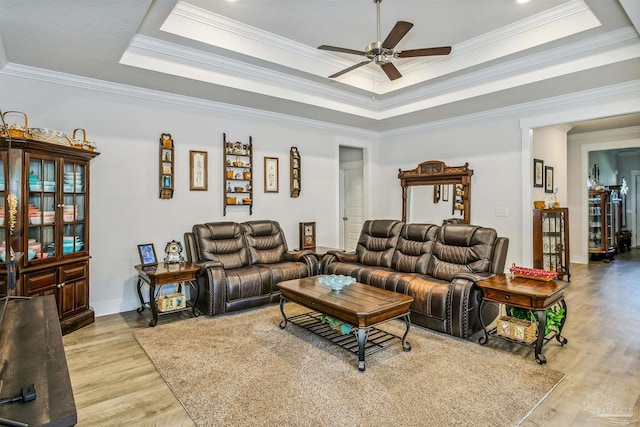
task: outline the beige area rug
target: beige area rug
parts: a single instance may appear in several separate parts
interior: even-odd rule
[[[532,354],[527,358],[412,326],[407,340],[413,345],[411,352],[403,352],[398,343],[366,358],[366,372],[359,372],[355,355],[291,323],[283,331],[277,326],[282,319],[277,305],[214,317],[203,316],[136,331],[134,335],[178,399],[198,426],[512,426],[518,424],[565,376],[549,367],[536,365]],[[391,321],[380,328],[401,335],[405,325],[400,321]],[[284,308],[288,315],[300,307],[288,303]]]

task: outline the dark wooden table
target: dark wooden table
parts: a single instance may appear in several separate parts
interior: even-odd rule
[[[187,262],[168,264],[160,262],[155,266],[148,266],[136,265],[135,268],[138,273],[138,278],[136,288],[141,305],[137,310],[140,313],[146,309],[141,289],[143,284],[149,285],[149,305],[152,312],[152,319],[149,324],[152,328],[156,325],[158,320],[158,310],[155,295],[156,287],[169,284],[178,284],[189,283],[196,293],[192,306],[192,312],[194,316],[198,316],[196,309],[199,293],[199,289],[196,280],[196,276],[201,267],[194,264]],[[168,313],[182,311],[190,307],[172,311]]]
[[[25,403],[17,402],[0,405],[0,417],[34,426],[74,426],[77,422],[77,413],[63,345],[61,329],[54,295],[46,295],[24,300],[14,300],[9,302],[0,328],[0,358],[2,365],[0,373],[0,398],[19,395],[23,386],[34,384],[36,392],[36,399]]]
[[[406,340],[410,327],[410,307],[414,297],[355,282],[338,292],[332,291],[329,286],[319,283],[317,277],[313,277],[286,281],[277,284],[281,291],[280,310],[284,319],[280,325],[283,330],[289,320],[284,312],[284,305],[287,300],[293,302],[351,325],[357,328],[358,356],[358,367],[360,371],[365,371],[365,351],[369,330],[374,326],[400,317],[405,321],[406,327],[405,333],[401,339],[403,350],[408,351],[412,348]]]
[[[564,310],[565,315],[555,337],[562,346],[568,342],[561,334],[567,315],[567,307],[564,298],[564,289],[569,286],[569,282],[559,281],[544,281],[501,275],[497,275],[488,279],[480,281],[476,284],[482,291],[481,311],[484,303],[491,302],[536,311],[538,320],[538,335],[536,340],[534,353],[536,361],[540,364],[546,363],[546,358],[541,353],[545,340],[546,314],[546,309],[556,304],[560,304]],[[482,321],[484,336],[478,340],[482,345],[486,345],[490,334]]]

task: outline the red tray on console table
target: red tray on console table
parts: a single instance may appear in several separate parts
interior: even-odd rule
[[[513,264],[509,271],[516,277],[518,277],[536,280],[545,281],[551,281],[557,279],[558,273],[554,271],[545,270],[541,269],[530,268],[517,266]]]

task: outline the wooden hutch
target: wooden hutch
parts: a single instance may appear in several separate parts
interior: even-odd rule
[[[55,295],[62,332],[67,333],[93,322],[95,315],[89,304],[89,241],[89,197],[90,161],[100,153],[76,147],[27,139],[2,136],[0,140],[0,179],[0,199],[3,222],[0,226],[2,259],[8,258],[5,242],[9,242],[14,252],[23,254],[17,264],[17,278],[15,289],[7,290],[7,270],[5,263],[0,263],[0,293],[31,297]],[[15,224],[12,233],[9,224],[11,213],[8,204],[9,195],[17,202],[15,212]]]

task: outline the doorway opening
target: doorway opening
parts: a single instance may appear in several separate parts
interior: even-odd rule
[[[339,241],[340,249],[347,251],[353,251],[356,246],[364,220],[365,206],[364,175],[364,148],[339,146],[339,214],[342,215],[338,218],[339,228]]]

